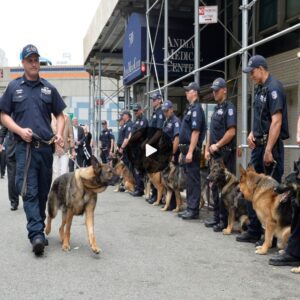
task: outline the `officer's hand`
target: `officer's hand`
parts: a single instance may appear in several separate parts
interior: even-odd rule
[[[212,153],[213,153],[218,151],[219,149],[217,145],[216,144],[212,144],[209,149],[211,154]]]
[[[274,161],[273,155],[271,151],[266,149],[265,151],[263,161],[264,159],[264,164],[267,166],[271,165]]]
[[[194,153],[188,152],[186,156],[185,161],[187,163],[191,163],[192,162],[192,158],[193,154]]]
[[[21,128],[20,132],[18,133],[23,140],[28,143],[30,143],[32,140],[32,130],[29,128]]]
[[[205,158],[206,160],[210,160],[210,156],[211,158],[210,153],[209,151],[205,151]]]
[[[56,134],[55,138],[56,136],[55,142],[58,146],[63,147],[64,146],[64,142],[63,138],[60,134]]]
[[[123,148],[119,148],[118,151],[120,154],[123,154]]]
[[[252,131],[251,131],[247,139],[248,144],[250,148],[251,150],[252,148],[252,150],[256,148],[256,146],[254,142],[255,140],[254,136]]]

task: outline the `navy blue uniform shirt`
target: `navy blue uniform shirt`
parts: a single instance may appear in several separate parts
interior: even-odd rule
[[[226,131],[231,127],[236,127],[237,123],[236,107],[235,106],[232,102],[228,101],[224,101],[224,102],[216,105],[214,109],[214,111],[211,118],[210,131],[210,144],[215,144],[222,139],[225,134]],[[234,138],[229,144],[229,145],[233,145],[235,140]]]
[[[48,140],[54,135],[51,128],[51,113],[57,116],[63,111],[66,106],[58,92],[54,86],[44,79],[40,78],[36,81],[29,81],[23,76],[10,82],[1,99],[0,104],[0,110],[11,116],[18,125],[23,128],[29,128],[43,139]],[[15,134],[16,140],[20,141],[21,137]]]
[[[121,146],[124,140],[128,138],[132,130],[132,125],[133,125],[131,120],[128,121],[121,127],[119,131],[118,146]]]
[[[144,128],[148,126],[148,121],[144,115],[139,116],[141,117],[137,117],[135,121],[132,126],[132,132],[134,132],[142,128]]]
[[[206,128],[205,115],[202,106],[199,102],[200,101],[195,101],[194,103],[188,106],[186,110],[182,121],[180,130],[179,139],[180,144],[190,144],[192,132],[194,130],[200,131],[199,137],[198,141],[197,146],[201,148],[206,132]]]
[[[153,128],[156,128],[161,129],[165,120],[165,118],[161,107],[159,107],[153,111],[152,116],[149,123],[150,123],[149,126]]]
[[[272,116],[278,112],[282,112],[282,124],[279,138],[283,140],[289,138],[288,123],[287,112],[286,97],[281,83],[270,75],[266,81],[263,85],[259,85],[256,90],[255,94],[254,105],[254,113],[252,129],[254,137],[261,138],[264,134],[268,134],[272,120]]]
[[[111,141],[113,138],[110,130],[108,129],[105,130],[102,130],[100,136],[99,140],[101,141],[101,147],[106,149],[110,151]]]
[[[180,121],[178,117],[174,114],[168,119],[166,119],[163,125],[163,132],[173,141],[175,137],[179,135],[180,131]]]

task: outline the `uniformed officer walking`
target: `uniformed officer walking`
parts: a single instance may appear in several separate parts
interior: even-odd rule
[[[252,149],[251,158],[251,162],[256,172],[270,175],[280,183],[284,170],[284,154],[283,141],[289,137],[286,98],[282,84],[270,75],[266,60],[263,56],[255,55],[250,58],[247,67],[242,71],[250,74],[251,78],[257,85],[255,93],[253,112],[253,120],[252,129],[248,137],[248,146]],[[262,232],[262,228],[260,223],[252,206],[251,202],[247,202],[247,206],[250,223],[247,231],[236,238],[237,241],[255,243],[260,239]]]
[[[199,206],[201,193],[200,180],[200,160],[202,144],[205,137],[206,129],[206,125],[204,112],[199,100],[198,95],[200,88],[196,82],[191,82],[189,85],[184,87],[186,95],[189,105],[185,111],[181,126],[179,138],[179,147],[182,154],[185,165],[185,170],[187,177],[187,209],[181,213],[177,214],[184,220],[195,219],[199,218]]]
[[[207,141],[205,151],[205,159],[210,160],[212,156],[215,159],[222,159],[226,167],[231,173],[235,173],[235,153],[236,145],[235,141],[236,131],[236,124],[237,120],[236,115],[236,108],[232,102],[226,100],[227,98],[227,92],[226,81],[222,78],[217,78],[213,83],[211,87],[213,91],[214,98],[217,103],[212,114],[209,133],[207,137]],[[215,232],[221,231],[227,227],[227,211],[221,198],[219,200],[219,193],[217,185],[213,185],[212,189],[211,187],[214,203],[214,219],[205,221],[205,227],[212,227]]]
[[[148,122],[147,118],[143,115],[143,110],[140,104],[136,103],[133,106],[133,111],[135,115],[135,120],[133,123],[132,130],[132,134],[136,133],[140,129],[148,127]],[[134,168],[134,175],[133,173],[135,180],[135,190],[131,195],[135,197],[138,197],[144,195],[144,174],[143,170],[139,170],[136,168]],[[140,147],[140,144],[136,146]]]
[[[162,96],[160,93],[154,93],[150,95],[150,99],[152,100],[153,111],[152,116],[149,122],[149,129],[147,143],[155,148],[156,146],[156,142],[157,144],[160,139],[162,134],[162,129],[165,118],[163,112],[161,108]],[[152,185],[151,186],[152,191],[150,199],[148,199],[148,204],[153,204],[156,200],[157,196],[157,192],[156,188]]]
[[[100,155],[103,164],[104,163],[108,163],[109,159],[109,156],[112,155],[113,151],[114,143],[114,139],[111,132],[108,128],[107,121],[105,120],[104,119],[101,123],[103,128],[99,137],[101,154]]]
[[[10,82],[2,97],[0,104],[1,116],[1,121],[10,131],[14,132],[16,141],[16,186],[19,193],[23,195],[24,208],[27,219],[28,238],[32,244],[33,250],[36,255],[40,255],[43,253],[45,244],[44,228],[45,212],[47,197],[50,187],[52,178],[52,164],[53,160],[52,149],[53,134],[51,128],[51,113],[53,113],[57,120],[57,130],[55,143],[63,147],[63,141],[62,137],[64,126],[64,121],[63,110],[66,106],[63,101],[56,88],[44,79],[39,77],[40,64],[38,51],[36,47],[32,45],[28,45],[23,48],[21,55],[25,75]]]

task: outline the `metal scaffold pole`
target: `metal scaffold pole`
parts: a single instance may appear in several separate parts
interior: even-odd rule
[[[101,61],[101,57],[99,60],[99,73],[98,77],[99,85],[99,102],[98,100],[99,106],[99,112],[98,121],[97,132],[95,138],[97,142],[96,141],[97,148],[97,152],[99,148],[99,138],[101,130],[101,122],[102,104],[102,96],[101,98],[102,92],[102,74]]]
[[[248,125],[248,101],[247,78],[247,74],[246,74],[242,72],[242,144],[246,144],[247,142],[247,137],[248,133],[247,129]],[[243,0],[243,5],[241,6],[242,12],[242,47],[245,48],[248,46],[248,0]],[[248,58],[248,52],[247,50],[243,52],[242,57],[242,69],[243,69],[247,66]],[[247,162],[246,151],[243,151],[242,158],[241,162],[242,162],[243,167],[246,167]]]
[[[195,60],[194,66],[194,70],[199,69],[200,65],[200,46],[199,27],[199,0],[194,0],[194,33],[195,31],[194,40],[194,62]],[[195,72],[194,75],[194,81],[198,83],[200,86],[200,72]]]
[[[168,55],[168,0],[164,0],[164,9],[165,7],[164,14],[164,59],[164,84],[166,85],[168,82],[168,59],[167,61]],[[167,86],[164,90],[164,100],[167,100],[168,98],[168,88]]]
[[[146,107],[148,107],[147,114],[148,119],[150,116],[150,96],[148,93],[150,90],[150,43],[148,33],[146,36],[146,55],[147,65],[146,63],[147,68],[147,72],[146,87],[147,94],[146,95]],[[149,8],[149,0],[146,0],[146,9],[148,12]]]

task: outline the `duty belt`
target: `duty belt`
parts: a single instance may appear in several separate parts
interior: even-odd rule
[[[187,144],[179,144],[179,147],[178,145],[180,152],[184,155],[186,155],[188,153],[189,147],[191,145]],[[197,145],[194,151],[194,152],[199,151],[200,151],[199,147]]]
[[[269,135],[264,135],[263,137],[259,137],[255,138],[255,141],[254,142],[256,146],[263,146],[267,144],[268,136]]]

